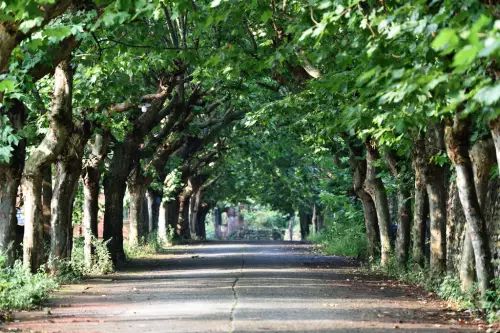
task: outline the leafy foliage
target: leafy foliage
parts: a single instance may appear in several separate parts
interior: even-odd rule
[[[50,291],[54,290],[58,285],[55,279],[49,276],[42,270],[33,274],[23,267],[21,262],[17,261],[12,267],[7,266],[5,262],[5,257],[0,256],[0,310],[30,309],[40,305],[48,296]]]

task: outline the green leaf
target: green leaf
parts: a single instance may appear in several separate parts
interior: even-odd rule
[[[457,67],[464,67],[468,66],[473,63],[478,53],[478,49],[475,47],[471,45],[467,45],[464,47],[459,51],[455,54],[452,66]]]
[[[473,99],[485,105],[489,106],[494,104],[497,103],[500,98],[500,84],[495,84],[497,85],[484,87],[477,92]]]
[[[47,28],[44,33],[48,38],[50,42],[57,42],[62,40],[70,35],[71,35],[71,27],[65,26],[58,26],[60,27],[55,27]]]
[[[268,10],[267,10],[263,12],[260,18],[260,20],[264,23],[265,23],[271,18],[273,14],[272,11]]]
[[[10,92],[15,90],[15,81],[9,79],[5,79],[1,81],[0,82],[0,91],[6,92]]]
[[[431,45],[432,48],[437,51],[441,51],[442,54],[448,54],[452,52],[456,48],[459,43],[459,38],[456,33],[454,29],[448,28],[444,28],[446,29],[441,30],[437,36],[433,41]]]
[[[222,0],[213,0],[210,5],[213,8],[217,7],[221,4]]]
[[[42,17],[36,17],[36,18],[29,20],[24,21],[19,25],[19,29],[24,33],[26,33],[33,28],[38,26],[42,23],[43,19]]]

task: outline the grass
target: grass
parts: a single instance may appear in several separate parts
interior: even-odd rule
[[[319,234],[311,235],[308,239],[317,245],[322,252],[328,255],[335,255],[353,257],[360,259],[365,259],[367,256],[367,243],[364,231],[364,225],[360,224],[356,224],[335,222],[328,222],[323,231]]]
[[[48,296],[51,291],[58,287],[58,282],[56,278],[50,276],[42,269],[33,274],[28,270],[23,267],[19,260],[11,267],[6,266],[5,256],[0,256],[0,310],[5,311],[25,309],[33,309],[40,305]]]
[[[148,236],[142,239],[138,245],[132,246],[126,243],[124,245],[125,254],[129,259],[145,257],[151,255],[159,253],[163,251],[163,245],[158,238],[158,234],[155,232],[148,234]],[[170,239],[168,243],[172,242]]]
[[[487,292],[482,298],[477,285],[473,285],[469,290],[463,291],[458,277],[450,274],[443,276],[434,276],[427,268],[415,267],[401,267],[396,261],[395,257],[392,255],[389,264],[385,267],[376,266],[376,265],[370,267],[371,271],[378,272],[409,284],[419,285],[428,291],[433,292],[441,298],[454,304],[460,310],[469,310],[484,317],[490,323],[495,323],[500,321],[500,277],[493,280],[494,289]]]

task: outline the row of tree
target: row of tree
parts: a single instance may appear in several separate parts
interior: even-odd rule
[[[306,238],[311,220],[319,231],[328,203],[338,208],[356,196],[363,210],[370,254],[386,266],[393,255],[402,266],[410,262],[428,266],[436,275],[460,269],[464,287],[476,277],[483,293],[492,286],[499,228],[498,167],[500,139],[498,64],[500,45],[499,7],[492,1],[415,1],[409,2],[344,0],[298,1],[204,2],[190,1],[58,1],[28,0],[2,4],[0,31],[1,114],[0,143],[0,246],[8,252],[14,239],[16,195],[22,181],[25,221],[23,260],[33,270],[49,257],[43,252],[44,225],[51,227],[51,258],[70,257],[73,202],[78,182],[83,182],[85,198],[83,219],[88,264],[92,263],[91,237],[96,235],[98,197],[102,187],[105,198],[104,231],[114,262],[123,260],[123,212],[125,191],[130,193],[130,221],[129,242],[136,245],[144,234],[155,229],[163,240],[171,230],[181,238],[203,238],[205,214],[221,200],[243,201],[250,196],[291,216],[300,211],[302,235]],[[397,225],[395,242],[390,231]]]

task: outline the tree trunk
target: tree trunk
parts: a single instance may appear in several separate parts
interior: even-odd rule
[[[189,218],[191,234],[191,239],[200,239],[201,232],[199,222],[199,215],[202,203],[202,191],[198,186],[194,189],[193,194],[190,198],[190,204],[189,202],[190,207]]]
[[[295,213],[291,214],[289,214],[288,222],[288,226],[289,240],[292,241],[293,241],[293,230],[295,217]]]
[[[447,124],[446,129],[446,146],[448,155],[454,164],[457,176],[456,180],[459,196],[467,223],[467,228],[474,252],[476,271],[480,291],[483,296],[490,287],[493,276],[493,268],[491,262],[491,257],[485,221],[483,217],[475,187],[473,167],[469,156],[470,124],[468,120],[459,119],[458,113],[453,119],[453,123]]]
[[[78,182],[82,169],[84,148],[90,136],[90,123],[83,124],[78,124],[71,135],[64,151],[59,158],[56,164],[56,170],[55,181],[51,204],[52,209],[51,214],[51,258],[53,259],[51,269],[53,273],[58,272],[57,261],[60,259],[70,259],[71,257],[73,235],[72,222],[73,205]]]
[[[47,165],[49,166],[44,167],[42,171],[43,178],[42,183],[42,210],[43,222],[44,240],[46,243],[50,243],[51,231],[51,214],[52,188],[52,174],[51,165]]]
[[[397,184],[397,194],[396,199],[398,225],[396,243],[396,255],[398,263],[401,266],[406,265],[408,258],[410,249],[411,217],[411,196],[410,191],[407,185],[409,178],[405,173],[404,165],[406,164],[406,161],[391,152],[386,154],[386,157],[391,173],[396,180]]]
[[[132,171],[128,181],[128,189],[130,197],[130,206],[129,229],[128,239],[129,245],[134,246],[139,245],[141,238],[145,237],[144,230],[146,229],[146,225],[144,208],[146,208],[144,203],[147,187],[149,184],[148,178],[141,174],[140,165]]]
[[[309,224],[310,224],[311,216],[309,213],[305,212],[302,210],[300,210],[299,213],[300,228],[301,236],[301,241],[305,241],[309,235],[310,231]]]
[[[222,239],[221,227],[222,223],[222,213],[220,208],[218,207],[213,208],[214,224],[215,235],[217,239]]]
[[[424,177],[426,164],[425,157],[425,142],[424,138],[418,138],[415,144],[413,154],[413,165],[415,177],[414,186],[414,201],[413,224],[413,228],[412,232],[413,240],[412,254],[414,263],[421,267],[424,267],[425,261],[425,246],[426,224],[429,212],[429,205]]]
[[[147,203],[148,221],[148,232],[153,232],[153,231],[158,229],[158,223],[160,206],[158,198],[159,196],[156,192],[150,189],[146,192]]]
[[[495,148],[492,140],[482,140],[475,143],[469,152],[472,163],[476,193],[477,193],[479,204],[482,212],[484,212],[484,207],[488,190],[488,183],[491,169],[495,166],[496,162],[495,153]],[[473,285],[475,278],[475,268],[474,253],[470,236],[466,227],[462,252],[459,272],[461,283],[461,287],[463,291],[469,290]]]
[[[92,244],[92,240],[98,238],[98,223],[99,201],[99,187],[101,170],[107,150],[109,138],[109,133],[101,134],[97,133],[94,138],[90,148],[91,152],[89,158],[86,162],[82,172],[84,199],[83,217],[84,247],[84,257],[86,268],[92,267],[94,250]]]
[[[364,184],[364,189],[371,197],[375,206],[379,229],[381,248],[381,265],[386,266],[389,262],[391,250],[392,252],[389,230],[391,222],[390,217],[388,201],[384,185],[379,177],[375,164],[379,157],[378,152],[371,141],[367,139],[366,144],[367,153],[366,157],[367,165],[366,178]]]
[[[133,159],[138,153],[139,144],[135,136],[129,135],[124,142],[116,144],[113,153],[113,157],[110,163],[108,171],[104,179],[105,206],[103,236],[108,243],[108,249],[114,264],[119,264],[125,261],[125,254],[123,246],[123,216],[124,198],[126,190],[126,184]]]
[[[169,241],[169,237],[171,232],[173,231],[173,236],[176,237],[175,228],[176,228],[179,214],[179,203],[177,199],[173,200],[163,200],[160,207],[160,210],[158,226],[158,237],[160,241],[165,242]]]
[[[350,156],[349,161],[352,171],[353,189],[362,204],[363,208],[366,236],[368,243],[368,254],[371,259],[375,258],[379,252],[378,248],[380,239],[379,240],[378,221],[375,206],[371,197],[365,190],[363,186],[366,178],[366,160],[363,154],[363,148],[350,143],[349,145]]]
[[[426,187],[429,201],[430,221],[430,268],[433,274],[440,275],[445,271],[446,265],[446,209],[447,193],[446,188],[447,178],[446,167],[437,165],[435,162],[429,162],[426,168],[425,179]],[[444,152],[444,145],[443,128],[442,124],[435,124],[429,127],[426,139],[426,160],[429,161],[434,156]]]
[[[5,253],[8,265],[13,264],[15,258],[16,234],[17,221],[16,216],[16,201],[18,190],[21,180],[22,172],[24,165],[26,150],[26,141],[22,138],[14,148],[9,163],[0,163],[0,252]],[[17,132],[21,130],[24,125],[26,114],[25,106],[19,100],[13,100],[12,105],[7,114],[11,124]],[[0,114],[3,112],[0,109]]]
[[[202,240],[206,240],[206,229],[205,225],[206,217],[209,211],[210,211],[210,207],[206,203],[202,203],[199,207],[197,215],[197,224],[198,228],[197,229],[197,233],[198,239]]]
[[[175,231],[176,235],[181,239],[191,239],[191,234],[189,222],[189,202],[192,192],[192,187],[189,185],[184,188],[182,192],[178,197],[179,206],[178,207],[178,216],[176,224]]]
[[[167,220],[168,216],[167,217],[168,211],[168,202],[162,200],[161,205],[160,203],[159,214],[158,222],[157,237],[159,242],[163,243],[167,243],[168,241],[168,224]]]
[[[122,177],[119,179],[106,175],[104,182],[105,208],[104,217],[103,236],[104,240],[108,241],[108,249],[114,264],[118,264],[125,261],[125,255],[123,247],[123,202],[126,189],[126,177]]]
[[[72,127],[72,71],[69,60],[63,60],[56,68],[54,76],[54,91],[50,116],[50,123],[49,130],[39,146],[32,152],[25,165],[24,171],[23,190],[25,198],[25,229],[23,243],[23,259],[24,265],[32,271],[36,271],[40,265],[42,257],[43,227],[42,203],[41,199],[42,193],[43,168],[54,162],[64,147]]]
[[[497,117],[497,118],[490,122],[490,129],[494,144],[496,153],[497,165],[499,169],[499,174],[500,172],[500,117]]]

